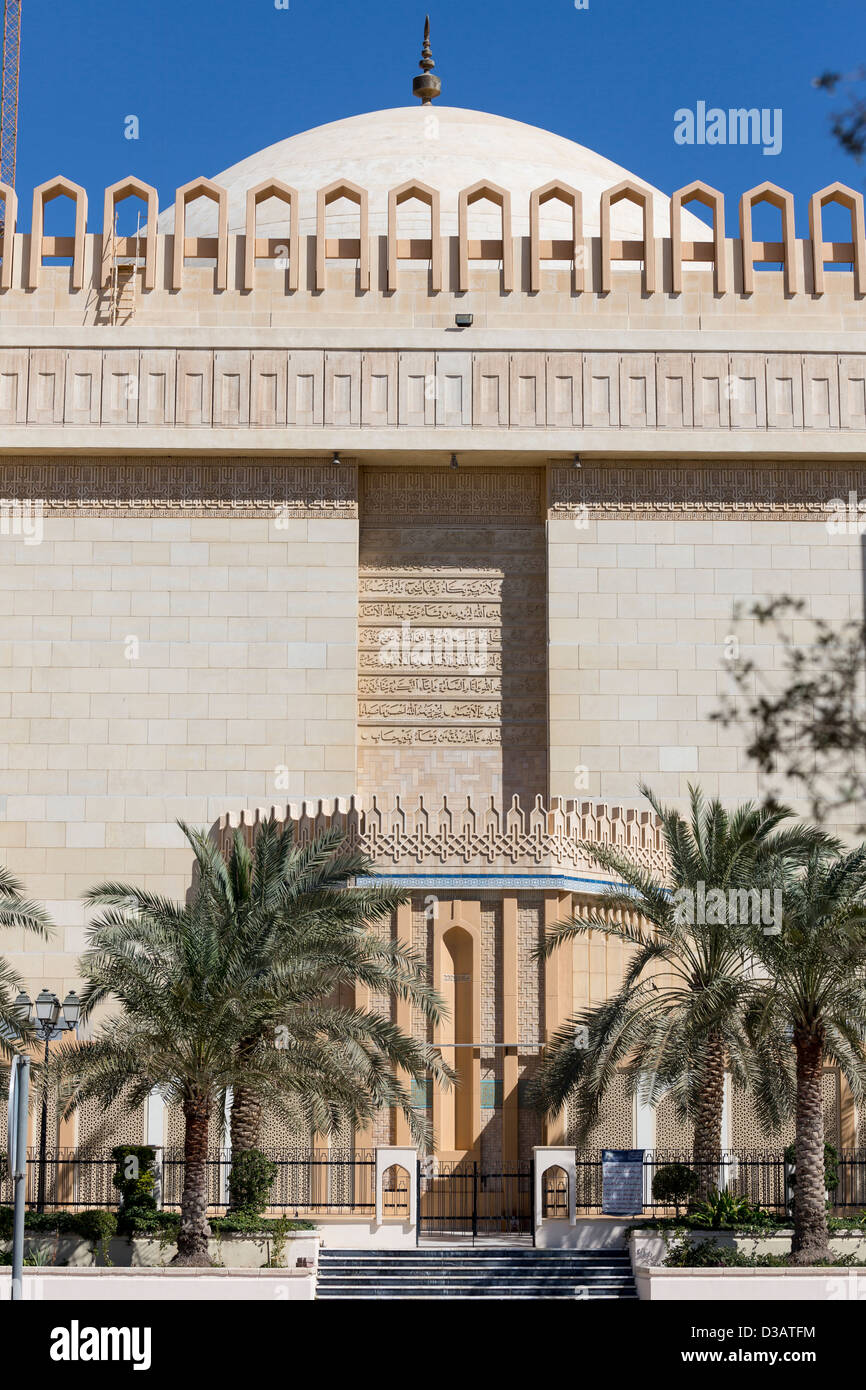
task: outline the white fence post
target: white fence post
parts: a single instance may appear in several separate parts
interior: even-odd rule
[[[574,1147],[566,1146],[535,1146],[533,1150],[534,1162],[534,1219],[535,1229],[539,1230],[543,1223],[543,1179],[546,1172],[555,1167],[560,1168],[566,1176],[568,1188],[568,1225],[573,1227],[576,1223],[576,1156]]]
[[[384,1193],[383,1182],[386,1171],[394,1165],[401,1167],[408,1173],[408,1216],[410,1227],[414,1230],[417,1225],[418,1215],[417,1150],[409,1147],[384,1146],[376,1148],[375,1191],[375,1213],[377,1226],[382,1225],[384,1214]]]

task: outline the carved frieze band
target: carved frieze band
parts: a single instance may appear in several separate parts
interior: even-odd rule
[[[351,518],[357,517],[357,469],[353,461],[343,460],[338,467],[321,459],[271,459],[256,461],[241,457],[186,459],[151,457],[128,458],[0,457],[0,497],[41,501],[47,511],[99,515],[130,512],[136,515],[273,516],[278,527],[282,519]]]
[[[850,494],[866,497],[866,465],[799,465],[764,462],[748,465],[663,462],[593,462],[589,461],[579,468],[550,466],[549,517],[584,519],[650,519],[666,516],[700,519],[717,515],[731,519],[808,520],[828,517],[829,503],[840,500],[846,504]]]
[[[491,618],[488,658],[499,656],[498,613],[501,603],[520,602],[528,618],[542,615],[544,598],[544,537],[535,527],[544,514],[543,470],[468,469],[361,470],[361,508],[365,523],[364,565],[360,579],[362,614],[372,621],[399,620],[404,602],[427,604],[425,619],[431,624],[454,619],[480,627]],[[0,497],[41,501],[47,511],[100,514],[252,516],[269,515],[279,518],[358,517],[358,469],[351,459],[336,465],[322,459],[219,457],[180,459],[173,457],[0,456]],[[832,500],[866,496],[866,464],[690,463],[650,461],[585,461],[581,468],[550,464],[547,514],[552,518],[645,519],[664,516],[807,520],[826,516]],[[399,573],[394,573],[393,536],[399,526],[401,545]],[[435,557],[427,557],[433,523],[410,525],[426,516],[435,520]],[[492,554],[500,557],[500,569],[483,562]]]
[[[543,519],[544,495],[544,473],[543,469],[461,468],[365,468],[360,475],[361,507],[365,525],[365,553],[369,556],[372,547],[368,527],[400,527],[408,559],[417,546],[423,546],[425,531],[429,550],[429,525],[437,526],[436,583],[444,579],[438,560],[458,549],[462,557],[483,556],[477,549],[482,535],[467,539],[463,527],[475,525],[509,527],[515,524],[537,524]],[[521,537],[511,548],[523,550],[532,543]],[[406,535],[405,526],[415,527],[416,535]],[[462,562],[454,574],[466,575]],[[445,534],[442,529],[446,526],[457,528]],[[485,531],[485,543],[490,535]]]
[[[149,427],[282,429],[339,428],[629,429],[700,430],[866,430],[866,354],[782,352],[459,351],[113,348],[0,348],[0,427],[25,426]]]

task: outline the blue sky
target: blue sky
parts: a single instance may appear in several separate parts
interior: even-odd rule
[[[443,85],[442,104],[489,110],[552,130],[597,150],[667,192],[698,177],[722,189],[729,201],[729,231],[735,232],[735,201],[742,190],[768,178],[796,193],[799,234],[806,235],[807,195],[835,179],[864,189],[866,172],[835,145],[827,119],[839,101],[813,89],[810,80],[826,68],[853,68],[866,61],[866,8],[862,0],[718,0],[710,4],[692,0],[588,0],[588,9],[576,10],[574,0],[497,0],[430,0],[433,50]],[[36,183],[59,172],[87,186],[91,200],[91,226],[101,223],[101,190],[122,175],[133,173],[158,186],[162,206],[172,201],[175,187],[199,174],[212,176],[250,153],[300,130],[361,111],[411,104],[411,78],[417,71],[425,6],[400,0],[287,0],[206,0],[66,0],[60,5],[23,0],[18,186],[22,202],[19,226],[29,226],[29,192]],[[701,102],[720,107],[782,108],[782,153],[766,157],[759,146],[679,146],[673,140],[675,110]],[[124,121],[138,116],[140,139],[124,139]]]

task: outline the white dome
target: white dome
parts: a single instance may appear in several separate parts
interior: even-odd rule
[[[558,178],[583,192],[584,234],[598,236],[600,193],[629,177],[653,193],[656,236],[667,233],[669,198],[597,153],[548,131],[500,116],[457,108],[419,105],[367,113],[326,124],[275,143],[214,176],[214,181],[229,190],[229,231],[244,231],[246,191],[272,177],[300,191],[300,233],[315,233],[316,191],[342,178],[368,190],[370,233],[387,231],[387,192],[414,177],[441,193],[442,233],[456,235],[458,191],[483,179],[507,189],[512,194],[512,228],[515,235],[527,235],[530,191]],[[616,239],[641,237],[641,209],[623,201],[612,209],[612,233]],[[201,199],[189,208],[185,230],[189,236],[214,235],[216,223],[215,206]],[[258,235],[277,236],[288,230],[284,207],[272,200],[259,206]],[[357,235],[357,214],[338,203],[328,210],[329,235]],[[409,204],[400,211],[401,235],[429,229],[429,213]],[[473,234],[497,235],[497,216],[482,205],[472,211]],[[570,215],[560,203],[550,203],[543,212],[544,224],[566,228]],[[683,233],[687,239],[707,239],[707,226],[684,210]],[[173,230],[174,207],[160,215],[160,231]]]

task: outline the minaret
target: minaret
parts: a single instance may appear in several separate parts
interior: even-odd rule
[[[429,14],[425,17],[424,36],[421,59],[419,65],[422,70],[422,75],[413,78],[413,94],[420,99],[423,105],[429,105],[441,92],[441,80],[431,72],[435,65],[432,55],[429,37],[430,29]]]

